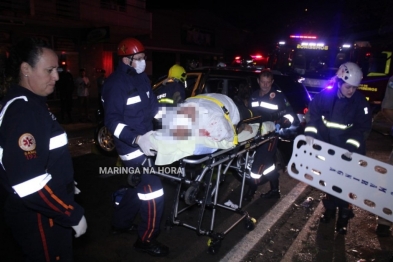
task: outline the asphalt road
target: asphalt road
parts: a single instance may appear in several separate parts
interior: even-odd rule
[[[289,222],[285,220],[299,212],[294,206],[299,206],[309,196],[317,197],[320,192],[293,179],[283,171],[280,177],[282,198],[278,200],[264,200],[257,198],[250,203],[245,203],[239,212],[218,207],[214,209],[210,207],[203,208],[203,205],[195,205],[178,215],[176,220],[197,227],[200,220],[201,231],[180,225],[174,225],[171,219],[174,203],[176,199],[176,190],[180,183],[171,179],[161,177],[164,187],[166,203],[159,240],[169,246],[170,252],[169,257],[155,258],[135,251],[131,246],[137,238],[136,234],[127,234],[113,235],[110,228],[111,215],[113,210],[112,193],[117,189],[127,184],[125,175],[103,176],[99,174],[99,167],[112,167],[116,164],[117,158],[96,154],[92,140],[92,129],[94,125],[85,124],[82,128],[74,130],[69,126],[70,149],[74,156],[75,179],[82,193],[76,196],[77,201],[85,208],[88,225],[88,232],[83,236],[74,240],[74,256],[76,262],[81,261],[113,262],[119,261],[248,261],[247,257],[256,252],[269,251],[266,246],[266,238],[273,226],[280,224],[283,229]],[[22,261],[20,251],[13,241],[9,231],[5,226],[1,217],[0,224],[0,234],[1,238],[0,253],[0,261]],[[235,177],[233,173],[228,173],[219,188],[218,203],[224,203],[230,200],[235,204],[239,204],[241,184]],[[372,142],[375,152],[383,151],[380,156],[382,161],[387,160],[391,146],[391,139],[384,136],[377,136]],[[288,241],[287,249],[282,251],[280,257],[284,257],[290,261],[293,246],[307,221],[305,219],[290,227],[299,229],[292,233],[292,237]],[[257,221],[253,230],[247,229],[247,219],[243,219],[235,225],[242,217],[244,211]],[[223,238],[214,245],[213,254],[207,243],[218,234]],[[258,193],[268,190],[268,184],[258,188]],[[188,206],[181,197],[180,202],[181,208]],[[313,216],[313,209],[307,217]],[[186,184],[183,189],[188,189]]]

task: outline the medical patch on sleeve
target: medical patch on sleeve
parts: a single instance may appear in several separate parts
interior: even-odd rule
[[[18,143],[20,148],[25,151],[31,151],[35,149],[36,147],[36,143],[35,139],[33,135],[29,133],[24,133],[24,134],[20,136]]]

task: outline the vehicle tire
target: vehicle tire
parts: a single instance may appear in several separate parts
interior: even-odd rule
[[[101,124],[99,124],[95,131],[94,136],[95,144],[100,153],[104,154],[102,155],[115,156],[117,153],[115,147],[113,136],[102,122]]]

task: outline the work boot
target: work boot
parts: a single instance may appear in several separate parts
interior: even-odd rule
[[[320,218],[320,222],[325,223],[329,223],[331,219],[335,217],[336,213],[336,209],[325,209],[325,211],[321,217]]]
[[[281,196],[279,188],[279,183],[278,179],[273,180],[269,181],[271,189],[266,193],[260,195],[261,198],[269,199],[276,198],[280,198]]]
[[[348,208],[339,208],[339,212],[336,227],[336,232],[340,233],[338,234],[346,235],[347,231],[347,229],[348,221],[354,217],[354,213],[353,213],[352,209]]]
[[[137,241],[134,243],[134,247],[137,251],[144,252],[152,256],[158,256],[162,257],[168,255],[169,251],[169,248],[166,246],[160,243],[156,240],[152,240],[144,242],[138,237]]]
[[[260,196],[261,198],[270,199],[275,198],[279,198],[281,197],[280,190],[278,189],[272,189],[270,190],[266,193],[261,194]]]
[[[112,226],[112,233],[115,234],[128,233],[132,234],[130,233],[135,233],[137,231],[138,227],[138,225],[136,224],[132,224],[131,227],[123,229],[124,228],[118,228],[114,226]]]
[[[251,202],[252,199],[255,194],[257,187],[256,185],[250,185],[248,188],[248,189],[244,195],[243,198],[244,201]]]
[[[376,233],[378,237],[387,237],[391,235],[390,228],[390,226],[382,224],[378,224],[376,229]]]

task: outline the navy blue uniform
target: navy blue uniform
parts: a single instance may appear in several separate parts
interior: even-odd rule
[[[370,111],[369,104],[363,95],[359,92],[355,92],[351,98],[337,98],[337,89],[325,89],[314,97],[309,106],[310,119],[307,124],[304,134],[345,149],[351,152],[355,152],[361,154],[365,154],[365,141],[371,129],[372,115]]]
[[[278,187],[278,180],[279,174],[275,167],[275,157],[277,146],[278,138],[276,135],[275,139],[270,140],[270,142],[265,143],[258,147],[254,156],[254,160],[251,171],[251,176],[255,179],[251,181],[256,185],[260,185],[270,181],[275,183]],[[253,113],[253,116],[262,116],[262,121],[277,121],[286,114],[287,108],[285,96],[279,91],[272,87],[270,91],[263,96],[259,95],[260,90],[257,90],[251,95],[249,104]]]
[[[309,106],[310,119],[307,124],[304,134],[339,147],[346,149],[351,152],[355,152],[361,154],[365,154],[365,147],[366,139],[371,129],[372,119],[372,115],[370,111],[369,104],[363,95],[357,91],[353,94],[351,98],[338,98],[337,93],[337,89],[325,89],[314,97]],[[348,207],[348,203],[342,200],[332,196],[328,196],[327,201],[324,201],[325,208],[332,209],[338,207]]]
[[[171,79],[169,79],[166,83],[161,86],[156,94],[157,95],[157,99],[161,105],[174,106],[180,102],[184,101],[186,99],[185,88],[184,84],[181,82],[177,80]],[[178,93],[178,97],[175,96],[175,93]]]
[[[72,226],[78,225],[84,213],[83,208],[74,201],[74,191],[73,166],[71,156],[68,150],[66,134],[46,105],[46,97],[39,96],[20,86],[13,86],[1,103],[0,126],[0,144],[2,151],[1,158],[0,179],[1,183],[9,193],[5,203],[5,215],[7,223],[12,229],[13,235],[30,261],[72,261]]]
[[[143,135],[147,132],[153,130],[153,119],[158,111],[158,103],[156,97],[153,93],[150,85],[150,81],[145,73],[137,74],[134,68],[120,62],[117,69],[107,79],[104,84],[102,96],[105,114],[105,125],[113,135],[117,151],[125,167],[139,168],[146,157],[134,142],[138,135]],[[162,181],[156,175],[143,173],[141,182],[134,188],[127,190],[122,200],[115,210],[113,217],[113,226],[120,229],[126,229],[130,227],[137,213],[141,213],[142,222],[138,226],[138,233],[143,242],[155,238],[159,231],[159,227],[164,205]]]

